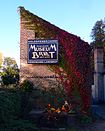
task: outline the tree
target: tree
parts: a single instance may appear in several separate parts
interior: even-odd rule
[[[3,66],[2,79],[3,84],[5,84],[5,85],[18,83],[19,79],[19,71],[18,66],[15,60],[16,59],[14,59],[10,57],[5,57],[4,59]]]
[[[93,42],[92,41],[91,45],[100,46],[104,46],[105,44],[105,21],[101,20],[100,20],[96,22],[92,30],[91,35]]]
[[[93,41],[92,41],[90,45],[91,45],[93,49],[94,46],[98,47],[97,46],[99,47],[100,46],[104,47],[104,67],[105,65],[105,18],[104,21],[102,20],[97,21],[94,26],[91,33],[91,37]],[[93,65],[94,62],[92,61],[91,62],[93,66],[91,67],[94,67],[94,63]],[[92,58],[93,60],[93,51],[92,53]]]

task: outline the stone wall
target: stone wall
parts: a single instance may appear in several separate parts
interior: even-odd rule
[[[92,92],[93,96],[93,99],[94,103],[101,103],[99,102],[103,103],[105,101],[104,96],[105,98],[104,88],[105,84],[104,86],[104,71],[103,56],[104,56],[103,47],[96,47],[94,50],[94,84]]]

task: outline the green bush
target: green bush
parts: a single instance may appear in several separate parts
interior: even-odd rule
[[[31,92],[30,96],[30,100],[29,98],[30,102],[28,103],[33,103],[35,105],[36,102],[36,106],[39,108],[44,108],[50,103],[53,107],[58,108],[59,106],[59,108],[63,106],[61,105],[63,105],[65,100],[67,100],[66,94],[63,88],[59,87],[59,90],[56,86],[56,88],[51,88],[47,90],[41,89],[35,89]]]
[[[8,123],[8,121],[10,121],[12,119],[17,119],[19,117],[21,110],[21,93],[20,93],[17,91],[15,91],[11,90],[13,91],[6,90],[8,91],[4,90],[1,90],[0,93],[0,121],[1,125],[3,123]]]
[[[23,112],[22,111],[23,106],[22,108],[23,103],[22,102],[24,101],[22,101],[25,96],[24,94],[26,94],[20,90],[13,89],[9,89],[3,88],[5,89],[0,89],[0,131],[21,131],[19,130],[26,131],[33,130],[38,131],[38,128],[36,128],[35,124],[34,124],[30,121],[29,120],[25,120],[21,117]]]
[[[81,115],[80,122],[80,123],[85,124],[93,123],[92,122],[92,117],[87,115]]]
[[[34,86],[32,82],[28,80],[24,80],[22,84],[21,82],[20,88],[24,91],[32,91],[33,90],[33,86]]]
[[[20,119],[18,120],[10,120],[8,124],[4,124],[4,125],[0,127],[0,131],[29,131],[34,130],[35,131],[39,131],[39,130],[36,126],[36,125],[32,123],[28,120],[24,120]]]

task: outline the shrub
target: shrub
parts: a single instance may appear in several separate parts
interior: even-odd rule
[[[33,86],[34,86],[32,82],[28,80],[24,80],[23,83],[22,82],[20,86],[23,91],[32,91],[33,90]]]
[[[4,125],[0,127],[0,131],[29,131],[34,130],[35,131],[39,131],[39,130],[34,123],[33,123],[28,120],[24,120],[20,119],[18,120],[10,120],[9,123]]]
[[[80,117],[79,122],[82,124],[87,124],[92,123],[92,117],[86,114],[82,114]]]
[[[22,103],[23,105],[22,101],[24,96],[25,98],[24,92],[21,92],[21,90],[11,89],[3,88],[5,89],[0,89],[0,131],[8,131],[6,130],[10,131],[14,130],[19,131],[24,131],[28,130],[26,131],[33,130],[38,131],[38,128],[36,128],[35,124],[28,120],[25,120],[21,117],[23,112],[22,111]]]
[[[21,95],[18,91],[12,90],[4,90],[0,91],[0,123],[3,124],[7,123],[12,119],[17,119],[19,117],[21,110]]]

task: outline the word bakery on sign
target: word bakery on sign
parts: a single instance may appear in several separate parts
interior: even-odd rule
[[[28,63],[58,63],[58,40],[28,40]]]

